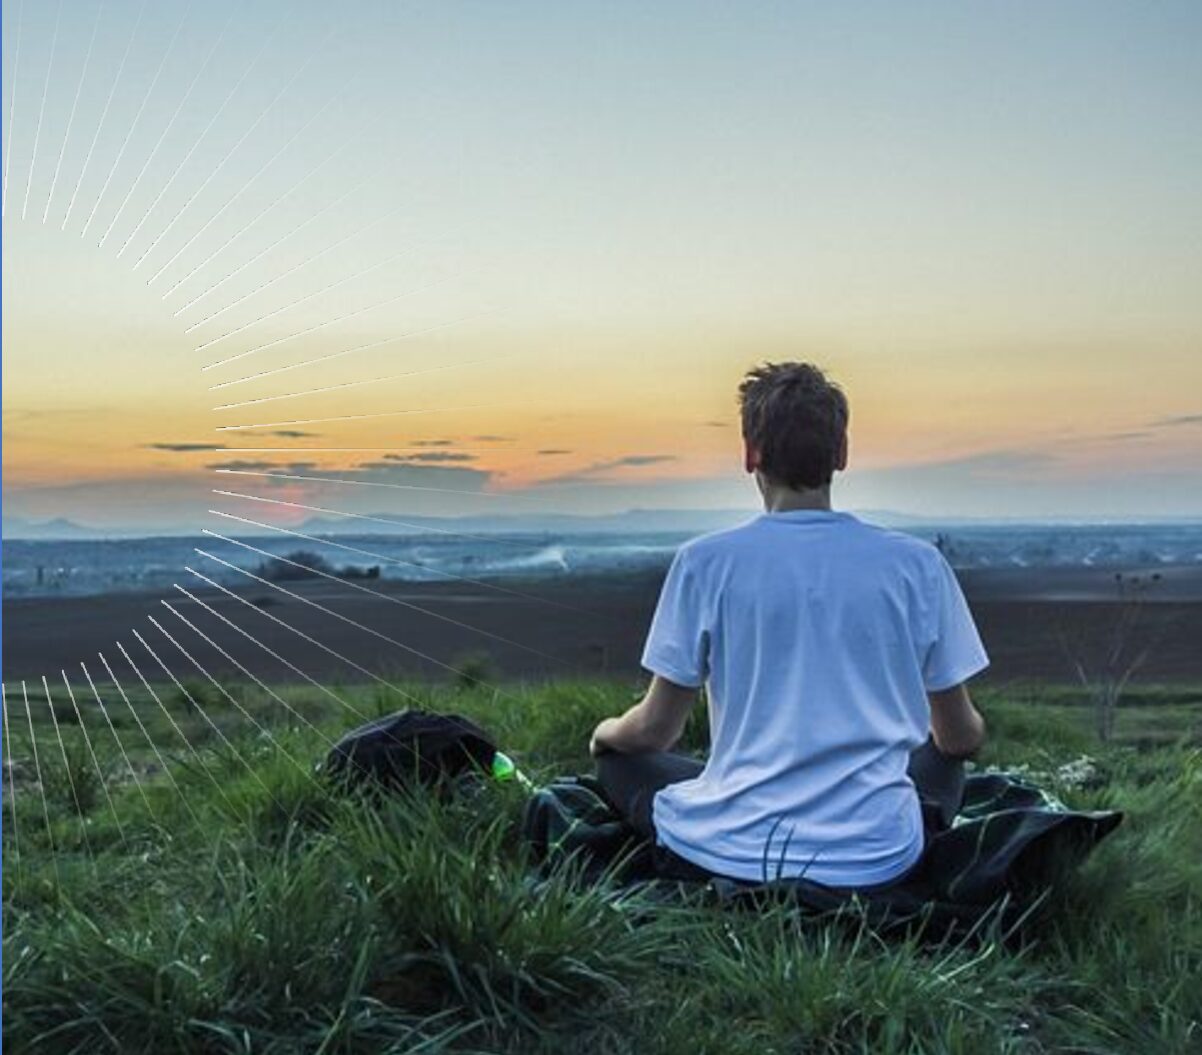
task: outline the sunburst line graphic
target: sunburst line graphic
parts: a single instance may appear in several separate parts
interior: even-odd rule
[[[322,95],[301,122],[280,135],[265,127],[306,75],[322,58],[333,27],[280,77],[270,76],[270,96],[245,125],[233,117],[235,104],[258,71],[274,37],[263,36],[249,61],[238,63],[238,74],[213,106],[198,102],[210,89],[217,61],[225,59],[230,29],[239,13],[233,9],[216,37],[203,36],[199,64],[188,65],[181,91],[167,85],[192,54],[193,4],[186,5],[179,16],[164,21],[168,39],[156,38],[158,8],[142,0],[127,36],[110,22],[111,5],[98,4],[87,27],[86,48],[77,79],[72,77],[65,122],[60,119],[61,139],[54,141],[56,124],[49,96],[68,60],[71,20],[64,21],[62,0],[57,7],[45,69],[29,70],[31,24],[23,2],[17,10],[4,166],[3,211],[6,221],[15,127],[33,131],[20,218],[27,222],[30,202],[43,205],[39,223],[45,228],[63,210],[57,229],[87,242],[89,252],[102,251],[125,264],[130,273],[146,270],[145,287],[157,294],[159,303],[190,297],[181,306],[164,308],[183,321],[216,292],[225,290],[228,300],[181,330],[192,334],[228,317],[229,331],[205,340],[194,349],[199,352],[303,309],[321,306],[326,295],[338,294],[353,306],[357,289],[369,278],[379,278],[400,261],[415,258],[420,265],[431,267],[425,243],[410,244],[366,266],[357,258],[347,274],[324,280],[318,289],[297,295],[289,288],[317,266],[346,267],[341,256],[372,235],[395,238],[395,221],[409,209],[407,201],[372,213],[364,222],[340,226],[335,239],[322,238],[319,226],[356,201],[364,189],[380,179],[381,165],[362,175],[357,165],[352,179],[340,179],[332,194],[313,190],[317,206],[277,234],[267,230],[266,219],[283,220],[284,204],[295,203],[302,190],[329,176],[355,146],[364,142],[362,130],[339,122],[336,137],[323,133],[316,139],[341,139],[335,148],[311,163],[284,166],[280,163],[305,140],[306,134],[334,120],[352,97],[353,79]],[[96,651],[99,668],[80,659],[76,682],[81,673],[92,698],[77,696],[66,668],[59,671],[67,699],[55,699],[46,675],[41,677],[44,700],[62,761],[62,780],[73,801],[79,836],[66,836],[53,820],[47,796],[48,758],[38,752],[38,725],[45,739],[46,724],[35,719],[25,682],[20,682],[30,731],[28,740],[57,890],[64,888],[59,859],[68,868],[83,850],[93,872],[98,870],[99,840],[94,848],[86,808],[81,799],[84,778],[106,798],[116,835],[124,846],[136,837],[123,824],[115,799],[124,793],[101,760],[115,749],[121,760],[119,781],[133,783],[129,793],[141,801],[153,830],[170,840],[176,834],[168,829],[174,814],[156,811],[156,787],[167,787],[180,801],[190,823],[204,836],[207,826],[190,799],[177,768],[185,758],[212,784],[233,819],[246,813],[226,792],[214,749],[227,753],[279,808],[279,804],[251,758],[237,747],[241,736],[215,720],[207,701],[191,682],[190,669],[237,711],[239,726],[262,734],[273,752],[294,765],[310,782],[315,779],[308,761],[298,758],[242,704],[214,671],[233,668],[283,707],[292,720],[316,733],[328,745],[331,737],[290,704],[285,696],[186,614],[180,601],[173,605],[161,597],[159,601],[183,627],[175,628],[148,614],[155,636],[135,626],[127,629],[146,656],[135,657],[115,632],[109,661],[104,651]],[[373,312],[408,301],[415,303],[426,293],[460,281],[466,273],[461,269],[443,274],[341,313],[267,340],[200,368],[201,373],[317,335],[327,336],[335,350],[313,356],[306,350],[294,352],[292,361],[273,363],[259,372],[214,383],[211,390],[263,381],[301,369],[312,369],[351,356],[375,352],[495,315],[498,308],[468,311],[449,319],[399,326],[389,317],[390,336],[357,341],[356,323]],[[274,615],[212,577],[185,567],[208,591],[238,603],[236,620],[177,583],[173,588],[255,651],[289,669],[296,677],[339,704],[342,712],[366,719],[364,712],[239,624],[241,618],[265,618],[335,659],[338,663],[417,706],[422,702],[404,687],[320,640]],[[348,395],[354,397],[374,387],[440,373],[499,363],[510,356],[495,355],[452,362],[436,361],[405,370],[248,398],[213,408],[222,412],[283,400]],[[389,635],[265,579],[204,549],[196,549],[200,556],[221,566],[233,582],[267,587],[317,612],[324,627],[333,622],[381,642],[407,656],[458,676],[458,668],[394,635]],[[314,417],[286,422],[214,426],[218,432],[275,428],[297,424],[350,422],[481,410],[495,404],[470,403]],[[351,583],[351,588],[411,612],[423,620],[440,622],[553,662],[563,662],[545,651],[382,592]],[[20,834],[30,837],[28,823],[18,832],[18,800],[26,795],[16,779],[8,711],[7,682],[1,682],[13,847],[22,883],[28,871],[20,857]],[[368,523],[404,525],[406,521],[213,488],[213,494],[229,498],[236,507],[251,501],[271,509],[304,509]],[[282,193],[268,194],[266,204],[249,210],[249,215],[227,236],[218,225],[256,188],[264,194],[268,177],[287,185]],[[584,609],[452,572],[442,572],[441,579],[483,588],[585,615]],[[273,533],[273,537],[322,542],[314,536],[213,508],[208,514]],[[513,541],[415,523],[414,531],[437,537],[481,540],[494,545],[529,546]],[[395,484],[377,484],[398,492],[432,492],[470,501],[477,497],[507,497],[489,492]],[[209,190],[236,161],[254,171],[211,205]],[[85,768],[69,756],[66,727],[61,727],[56,707],[64,709],[69,704],[70,725],[79,727],[78,735],[86,751]],[[141,769],[136,755],[146,753],[119,729],[126,710],[153,756],[158,772]],[[35,121],[22,117],[16,102],[38,97],[24,89],[29,80],[41,80],[42,90]],[[171,746],[159,743],[142,715],[154,714],[150,700],[165,721]],[[419,446],[396,444],[386,448],[332,446],[308,449],[330,454],[372,450],[424,450]],[[203,533],[229,546],[274,559],[271,552],[206,529]],[[174,712],[182,705],[204,724],[200,734],[190,737]],[[103,39],[110,31],[120,35],[120,57],[114,65],[104,61]],[[411,563],[343,543],[330,543],[338,548],[399,566]],[[370,482],[330,478],[247,473],[251,475],[314,481],[324,486]],[[305,234],[322,246],[296,262],[290,255]],[[249,321],[236,317],[249,302],[262,305],[257,317]],[[520,448],[494,445],[486,447],[455,446],[456,453]],[[223,660],[210,669],[202,659],[202,648],[210,649]],[[100,105],[94,117],[87,112],[95,80],[103,81],[94,97]],[[322,577],[323,571],[286,557],[281,560]],[[175,142],[184,126],[200,129],[180,145]],[[306,450],[302,448],[226,448],[231,451]],[[218,131],[232,139],[232,145],[215,148]],[[139,79],[143,57],[150,72],[148,84]],[[121,662],[133,674],[124,673],[130,692],[118,677]],[[133,115],[116,117],[128,100]],[[501,686],[492,686],[498,695],[511,696]],[[101,723],[89,722],[98,707]],[[155,638],[156,634],[172,646],[171,651]],[[522,503],[527,496],[507,495]],[[223,271],[211,276],[216,263]]]

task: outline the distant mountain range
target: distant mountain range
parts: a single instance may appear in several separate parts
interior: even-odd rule
[[[431,529],[477,534],[545,534],[560,535],[594,533],[698,533],[730,527],[755,515],[756,509],[714,510],[636,509],[601,515],[559,514],[519,514],[496,516],[447,517],[415,516],[399,518],[385,514],[364,517],[313,517],[290,530],[316,535],[404,534]],[[852,510],[858,517],[881,526],[900,528],[1049,524],[1150,524],[1199,523],[1199,517],[1100,518],[1092,519],[1078,517],[1014,518],[950,516],[923,516],[888,510]],[[5,539],[70,540],[146,537],[145,531],[93,527],[62,518],[43,521],[4,517],[0,530]],[[198,535],[199,527],[157,531],[153,537]],[[221,528],[222,534],[269,535],[275,533],[253,528],[232,532],[228,524]]]

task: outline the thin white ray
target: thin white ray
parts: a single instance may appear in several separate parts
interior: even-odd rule
[[[73,124],[87,73],[104,7],[103,1],[98,6],[76,90],[69,115],[46,201],[42,221],[44,225],[47,221]]]
[[[61,224],[60,230],[65,230],[76,201],[77,196],[88,168],[105,121],[141,24],[149,0],[142,0],[138,15],[125,50],[116,72],[95,130]]]
[[[472,491],[398,484],[375,481],[362,481],[331,477],[321,477],[250,470],[216,469],[217,473],[236,475],[243,475],[327,483],[385,488],[492,498],[515,497],[524,501],[531,500],[529,496],[496,492]]]
[[[99,246],[104,245],[146,172],[188,101],[225,37],[234,16],[232,11],[222,29],[195,73],[155,143],[151,149],[100,239]],[[145,215],[115,254],[119,258],[144,221]],[[147,212],[154,208],[174,178],[175,172],[160,190]],[[208,131],[207,126],[179,165],[182,166]]]
[[[394,519],[338,510],[225,490],[213,489],[214,494],[315,512],[403,527],[412,528],[418,535],[430,532],[451,537],[469,539],[530,549],[531,543],[489,535],[467,533]]]
[[[321,538],[305,534],[282,526],[265,523],[210,508],[212,514],[319,544],[329,546],[396,565],[420,569],[443,577],[448,580],[463,584],[476,586],[492,591],[581,614],[597,615],[591,612],[547,598],[504,587],[498,584],[484,580],[480,580],[423,565],[419,563],[381,554],[336,541],[331,538]],[[555,657],[546,656],[558,663],[564,661]]]
[[[3,173],[3,185],[0,194],[0,217],[6,215],[7,193],[11,161],[11,148],[15,114],[16,87],[18,82],[21,36],[23,17],[24,0],[20,0],[18,8],[16,40],[14,54],[14,65],[12,77],[12,88],[10,99],[8,130]]]
[[[150,815],[157,824],[158,818],[119,735],[90,674],[85,663],[81,662],[80,665],[98,706],[116,742],[125,764]]]
[[[343,315],[274,340],[202,367],[203,372],[246,357],[290,341],[344,322],[377,309],[429,290],[457,276],[450,275],[355,310]]]
[[[252,399],[217,406],[211,409],[218,411],[237,409],[246,406],[302,397],[409,378],[417,376],[501,361],[514,358],[512,353],[485,357],[402,372],[395,374],[336,384],[323,387]]]
[[[59,874],[57,849],[54,841],[48,805],[45,793],[45,786],[41,771],[36,738],[28,696],[26,682],[22,681],[21,686],[30,734],[30,739],[35,769],[35,774],[41,795],[47,838],[55,871],[56,884],[61,890],[61,878]]]
[[[272,428],[308,424],[402,416],[411,416],[467,410],[484,409],[497,406],[497,404],[470,404],[454,406],[429,408],[416,408],[397,411],[357,414],[305,419],[295,419],[273,422],[235,424],[215,427],[215,431],[233,431],[257,428]]]
[[[496,308],[483,311],[476,312],[448,321],[330,353],[311,359],[260,372],[210,386],[211,391],[256,380],[296,369],[314,365],[357,352],[367,350],[410,339],[489,315],[497,314]]]
[[[162,239],[166,236],[191,205],[194,200],[201,194],[234,154],[249,137],[317,56],[323,53],[325,40],[330,36],[331,28],[311,52],[310,56],[294,74],[230,149],[155,238],[149,244],[132,266],[132,270],[137,270]]]
[[[396,692],[412,703],[420,705],[420,699],[367,668],[344,656],[322,642],[285,622],[271,613],[259,608],[223,585],[186,565],[186,571],[262,615],[347,665],[359,671],[372,680]],[[232,564],[227,566],[242,571]]]
[[[173,585],[180,593],[237,632],[283,665],[287,667],[346,709],[352,712],[359,718],[366,721],[369,716],[309,675],[299,667],[266,645],[240,626],[177,583]],[[203,579],[204,577],[193,571],[192,573]],[[205,578],[206,583],[212,581]]]
[[[187,698],[239,762],[243,765],[275,805],[282,809],[280,804],[271,793],[255,769],[242,755],[211,718],[195,698],[179,681],[173,673],[135,628],[132,633],[168,675],[182,694]],[[149,617],[150,621],[187,657],[186,651],[165,631],[154,621],[153,617]]]
[[[357,136],[356,131],[346,138],[333,152],[311,169],[280,196],[276,197],[252,220],[242,225],[203,260],[197,264],[162,294],[164,300],[223,251],[229,245],[255,226],[261,219],[282,203],[326,165],[342,153]],[[147,285],[153,285],[158,279],[193,242],[271,166],[337,97],[331,97],[262,165],[250,179],[241,185],[239,189],[147,280]],[[185,308],[195,302],[196,298],[187,304]]]
[[[177,782],[171,770],[145,726],[123,687],[113,671],[107,659],[102,653],[97,653],[111,681],[118,691],[155,756],[160,768],[180,797],[185,807],[198,827],[201,823],[199,818],[183,790]]]
[[[171,603],[164,599],[160,599],[160,603],[240,671],[278,702],[313,732],[330,746],[333,746],[333,741],[320,729],[301,714],[290,704],[242,664],[235,659],[224,649],[185,616],[174,608]]]
[[[202,533],[297,568],[310,572],[335,583],[399,606],[508,646],[522,650],[554,663],[563,663],[563,660],[535,648],[434,611],[391,594],[384,593],[351,580],[345,579],[283,556],[279,556],[245,542],[227,537],[208,529],[202,529]],[[278,529],[289,535],[321,544],[322,540],[309,535],[284,529]],[[270,529],[270,525],[265,525],[228,514],[217,514]]]
[[[295,227],[291,227],[249,259],[217,281],[211,284],[174,312],[172,317],[177,317],[214,292],[242,272],[282,244],[319,219],[325,214],[335,208],[365,185],[375,174],[371,173],[351,185],[338,196],[325,204],[322,208],[311,214],[303,221]],[[242,234],[248,228],[242,227],[237,231],[216,251],[194,269],[193,273],[210,260],[223,248]],[[251,296],[255,293],[278,280],[284,276],[279,276],[236,301],[208,318],[210,319]],[[266,215],[280,200],[275,200],[259,216]],[[203,323],[206,319],[185,331],[189,332]],[[170,289],[163,299],[172,291]]]
[[[313,600],[254,574],[248,570],[231,563],[206,551],[196,548],[195,552],[224,566],[320,611],[430,663],[452,674],[461,675],[460,670],[366,625],[324,606]],[[491,685],[492,690],[497,694],[512,699],[516,697],[497,686]],[[274,554],[266,553],[269,558],[276,559]]]
[[[412,255],[416,250],[412,247],[400,250],[360,271],[344,277],[317,290],[307,294],[285,305],[196,346],[195,351],[202,351],[296,307],[303,305],[331,291],[363,277],[405,256]]]
[[[149,621],[184,655],[190,660],[193,664],[245,717],[275,748],[307,777],[313,781],[313,773],[281,746],[271,732],[237,701],[229,691],[157,621],[154,616],[148,616]],[[255,778],[277,805],[281,805],[275,798],[256,772],[252,769]]]
[[[86,236],[88,230],[121,161],[148,102],[153,94],[163,70],[187,19],[191,6],[191,0],[189,0],[155,72],[145,95],[133,119],[129,125],[112,167],[104,182],[81,232],[81,237]]]
[[[121,642],[116,643],[126,661],[135,672],[145,689],[158,706],[186,747],[197,760],[202,769],[209,778],[220,795],[230,810],[232,815],[237,815],[238,811],[225,793],[224,789],[207,765],[202,754],[190,741],[150,684]],[[154,657],[165,670],[167,669],[158,657],[135,629],[132,631],[134,635],[148,652]],[[169,670],[168,674],[181,690],[184,691]],[[189,803],[188,809],[196,816]],[[171,781],[175,783],[174,776]],[[156,757],[158,752],[156,747]]]
[[[56,15],[42,98],[37,121],[27,180],[25,195],[22,207],[22,220],[26,218],[27,210],[37,158],[45,109],[57,48],[57,43],[62,12],[63,0],[59,0],[56,10]]]
[[[397,206],[371,219],[338,239],[304,260],[292,266],[205,317],[185,328],[183,332],[187,334],[203,326],[319,259],[400,212],[403,207]]]
[[[48,709],[59,745],[64,767],[64,773],[74,801],[84,843],[89,857],[95,867],[95,861],[87,831],[87,826],[76,788],[65,746],[57,718],[54,711],[53,702],[46,678],[43,674],[42,679]]]
[[[81,712],[74,696],[72,688],[64,670],[60,670],[71,703],[81,730],[86,747],[95,767],[100,784],[111,811],[123,844],[127,844],[124,830],[108,788],[108,782],[103,769],[95,752]]]
[[[8,772],[13,831],[13,841],[14,853],[17,863],[18,874],[21,874],[19,839],[19,833],[17,820],[15,784],[6,690],[6,686],[0,682],[0,699],[3,711],[3,726]]]

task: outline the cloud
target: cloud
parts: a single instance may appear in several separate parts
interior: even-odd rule
[[[263,432],[255,430],[234,430],[228,435],[253,437],[274,436],[286,438],[310,438],[319,437],[321,434],[300,430],[286,429]]]
[[[477,456],[468,453],[445,451],[426,451],[413,454],[402,455],[394,454],[385,454],[383,457],[386,462],[411,463],[463,463],[475,461]],[[368,463],[377,465],[380,463]]]
[[[158,442],[140,445],[144,448],[172,452],[184,452],[215,451],[227,449],[226,445],[200,442]]]
[[[1156,420],[1149,423],[1149,427],[1157,428],[1189,426],[1202,424],[1202,413],[1197,414],[1193,414],[1173,416]]]
[[[440,447],[451,446],[454,441],[450,439],[433,439],[431,440],[415,440],[411,441],[410,446],[417,447]]]
[[[570,449],[551,448],[546,449],[539,449],[536,453],[541,456],[546,456],[567,455],[573,453]]]
[[[312,462],[295,462],[283,463],[264,460],[257,460],[235,459],[236,460],[207,464],[206,468],[216,470],[281,472],[298,473],[316,469],[318,463]]]
[[[515,438],[498,435],[484,434],[471,437],[472,441],[483,442],[510,442]]]
[[[643,467],[677,460],[675,455],[661,454],[634,454],[606,461],[597,462],[579,469],[567,475],[549,478],[540,482],[539,486],[558,484],[592,483],[604,479],[604,474],[615,469],[630,467]]]
[[[726,428],[730,427],[730,423],[726,421],[716,420],[708,420],[701,423],[703,426],[715,428]]]

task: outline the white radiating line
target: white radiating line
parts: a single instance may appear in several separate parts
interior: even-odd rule
[[[403,299],[424,292],[457,276],[452,275],[444,277],[365,306],[340,316],[290,334],[202,367],[203,372],[246,357],[301,337],[341,323]]]
[[[190,0],[164,52],[145,95],[133,119],[127,129],[125,136],[109,173],[94,203],[90,214],[81,232],[81,237],[85,236],[121,161],[135,129],[154,91],[162,72],[186,21],[191,5]]]
[[[339,238],[304,260],[293,265],[277,275],[184,329],[183,333],[188,334],[203,326],[284,279],[290,275],[314,262],[335,249],[388,219],[401,210],[400,205],[369,220],[364,224]],[[349,189],[342,197],[346,197],[350,193]],[[354,189],[363,185],[363,180]],[[295,230],[288,235],[294,234]]]
[[[25,219],[37,157],[49,85],[51,80],[62,12],[63,0],[59,0],[56,11],[56,15],[41,104],[39,110],[27,180],[27,184],[22,209],[22,219]]]
[[[210,391],[245,383],[292,370],[313,365],[354,353],[402,341],[461,324],[468,321],[496,313],[496,309],[489,309],[484,311],[476,312],[442,323],[436,324],[324,355],[311,359],[267,370],[210,386]]]
[[[58,857],[57,850],[53,836],[48,804],[45,793],[45,785],[42,775],[38,753],[36,738],[28,696],[26,682],[22,680],[21,685],[30,733],[30,737],[37,781],[40,790],[47,838],[49,844],[56,877],[56,885],[61,889],[61,878],[58,867]]]
[[[367,667],[365,667],[350,658],[345,656],[325,643],[300,630],[269,612],[257,607],[255,603],[237,595],[231,590],[222,585],[214,579],[211,579],[192,568],[185,566],[184,571],[193,573],[196,578],[201,579],[205,582],[237,601],[255,609],[258,614],[263,615],[277,624],[313,645],[332,656],[337,660],[346,664],[346,666],[355,668],[359,673],[367,675],[370,679],[386,687],[406,699],[411,703],[421,707],[422,703],[420,699],[403,689],[398,685],[394,685],[388,680]],[[240,568],[235,565],[227,565],[235,571],[244,571]],[[218,560],[220,564],[226,564],[226,562],[216,558],[211,559]],[[283,591],[290,596],[297,596],[291,594],[286,590]],[[197,550],[198,554],[202,550]],[[205,557],[209,554],[203,554]],[[268,583],[265,585],[274,585]]]
[[[224,38],[234,17],[232,11],[225,24],[198,68],[159,136],[110,221],[98,245],[103,246],[149,167],[188,101]],[[119,258],[144,221],[145,215],[115,254]],[[174,178],[174,172],[152,203],[150,209],[154,208]],[[207,127],[196,140],[180,165],[185,162],[207,132]]]
[[[439,575],[458,583],[476,586],[526,600],[544,604],[580,614],[595,615],[591,612],[547,598],[504,587],[497,584],[426,566],[419,563],[377,553],[335,541],[330,538],[319,538],[281,526],[257,521],[210,508],[210,513],[268,530],[282,533],[322,545],[336,548],[389,563],[420,569]],[[565,662],[559,658],[546,656],[558,663]]]
[[[333,29],[327,31],[321,42],[314,48],[310,57],[294,74],[257,118],[235,143],[212,171],[186,201],[158,235],[150,243],[132,266],[132,270],[137,270],[157,245],[170,231],[194,201],[207,187],[211,181],[264,119],[293,84],[308,67],[316,56],[321,53],[325,42]]]
[[[14,53],[14,65],[12,77],[12,89],[10,100],[7,141],[4,164],[2,193],[0,191],[0,216],[6,215],[7,193],[11,160],[11,150],[15,113],[16,88],[18,81],[20,48],[23,17],[24,0],[18,6],[16,43]]]
[[[104,7],[103,1],[98,6],[80,75],[53,175],[43,214],[42,223],[46,223],[59,177],[63,160],[87,73]]]
[[[151,818],[158,824],[158,818],[133,765],[90,674],[85,663],[81,662],[80,665],[98,706],[117,744],[118,748]]]
[[[251,470],[217,469],[217,473],[237,475],[246,475],[263,477],[361,486],[381,487],[396,489],[491,498],[501,498],[512,497],[530,501],[529,496],[496,492],[472,491],[398,484],[374,481],[362,481],[350,480],[334,477],[319,477]]]
[[[121,60],[119,64],[78,177],[66,210],[60,229],[65,230],[102,129],[139,29],[149,0],[142,0],[138,16]]]
[[[300,391],[246,400],[239,402],[220,405],[211,409],[217,411],[231,410],[246,406],[296,398],[407,378],[514,358],[514,354],[503,354],[407,371],[396,374],[347,382]]]
[[[262,788],[272,802],[283,811],[283,807],[274,797],[255,769],[247,761],[211,718],[195,698],[179,681],[174,674],[154,651],[135,628],[132,633],[168,675],[181,693],[187,698],[230,751],[235,759],[241,763]],[[149,620],[182,652],[187,656],[186,651],[165,631],[155,621],[152,616]],[[227,796],[226,801],[233,808]]]
[[[452,537],[469,539],[492,543],[515,546],[525,549],[533,548],[531,543],[494,536],[461,532],[448,529],[399,520],[314,506],[277,499],[218,489],[213,489],[214,494],[316,512],[404,527],[413,528],[418,534],[431,532]]]
[[[216,581],[189,567],[185,567],[186,571],[235,600],[254,609],[259,614],[267,618],[347,665],[359,671],[371,679],[397,693],[415,705],[421,706],[420,699],[367,668],[344,656],[322,642],[285,622],[272,614],[256,606],[250,601],[240,596]],[[297,670],[309,681],[315,680]]]
[[[349,136],[329,155],[298,180],[283,194],[274,198],[255,218],[242,225],[204,259],[166,290],[161,299],[171,296],[176,290],[276,207],[286,200],[301,186],[337,156],[358,136],[357,132]],[[163,273],[236,200],[275,162],[325,109],[330,106],[336,97],[331,97],[265,162],[247,182],[242,184],[238,190],[147,280],[147,285],[153,285]]]
[[[18,874],[21,875],[21,869],[19,843],[19,833],[17,819],[15,785],[7,701],[6,686],[0,682],[0,701],[2,701],[4,738],[8,769],[10,796],[10,805],[12,814],[14,851],[17,863]]]
[[[146,690],[155,701],[177,734],[191,753],[195,756],[205,774],[209,777],[219,794],[230,810],[232,815],[237,816],[238,811],[226,794],[221,784],[212,773],[199,750],[191,744],[188,738],[140,670],[121,642],[117,642],[117,647],[136,674]],[[132,630],[134,635],[148,652],[167,670],[163,663],[141,637],[136,630]],[[188,809],[196,816],[190,804]],[[174,676],[168,671],[169,676],[175,681]],[[180,691],[184,691],[180,685]]]
[[[482,409],[496,406],[498,404],[471,404],[454,406],[429,408],[415,408],[397,411],[367,413],[305,419],[291,419],[283,421],[227,425],[215,427],[215,431],[233,431],[257,428],[271,428],[307,424],[403,416],[415,416],[427,414]]]
[[[52,698],[45,675],[42,675],[42,682],[48,708],[59,745],[64,767],[64,773],[76,808],[85,847],[94,867],[95,861],[83,812],[72,774],[70,764],[56,714],[55,714]]]
[[[249,259],[245,261],[236,268],[214,283],[205,288],[173,313],[173,317],[177,317],[205,298],[283,243],[293,237],[310,224],[317,220],[326,213],[335,208],[364,185],[372,176],[368,175],[356,183],[351,184],[342,194],[328,202],[320,209],[310,215],[298,225],[291,227],[283,234],[270,243]],[[186,280],[189,276],[209,261],[219,252],[243,233],[248,228],[242,227],[227,239],[225,243],[194,269],[181,282]],[[281,199],[276,199],[266,207],[257,219],[268,213]],[[259,290],[257,289],[239,299],[244,300]],[[234,305],[230,305],[220,310],[225,311]],[[314,172],[321,168],[326,162],[323,162]],[[170,295],[171,289],[163,297]],[[331,158],[325,159],[328,161],[332,159],[332,154]],[[262,285],[259,289],[266,287]],[[271,281],[278,281],[278,278]]]
[[[177,583],[173,587],[190,600],[240,634],[260,649],[297,674],[342,706],[364,721],[368,720],[368,715],[340,697],[330,689],[309,675],[296,665],[269,647],[230,619]],[[210,583],[210,580],[187,568],[193,574]]]
[[[162,771],[179,795],[185,807],[199,828],[201,822],[183,790],[177,782],[171,770],[144,724],[103,653],[97,653],[110,679],[118,691],[155,756]]]
[[[247,719],[274,747],[309,779],[314,780],[312,772],[282,747],[268,729],[264,726],[232,696],[226,688],[160,624],[153,616],[149,616],[149,621],[182,653],[190,660],[193,664]],[[282,805],[271,793],[256,771],[252,770],[255,777],[275,804],[282,809]]]
[[[381,592],[351,580],[345,579],[283,556],[279,556],[245,542],[227,537],[208,529],[202,529],[203,534],[246,549],[266,557],[306,571],[338,584],[387,602],[391,603],[508,646],[527,652],[554,663],[561,663],[564,661],[540,650],[405,600],[394,595]],[[320,543],[322,541],[311,536],[281,528],[289,535]],[[262,527],[271,527],[228,514],[217,514]]]
[[[241,663],[236,660],[223,648],[214,641],[181,613],[174,608],[171,603],[164,599],[160,599],[161,604],[220,654],[283,706],[288,711],[329,745],[333,747],[333,741],[320,729],[307,719]]]
[[[339,287],[363,277],[396,260],[415,252],[415,248],[407,248],[396,252],[357,272],[342,278],[270,312],[196,346],[195,351],[199,352],[296,307],[304,304]]]
[[[366,625],[341,614],[274,582],[265,579],[244,568],[238,566],[199,548],[195,548],[195,553],[221,564],[261,584],[284,594],[390,644],[455,675],[462,675],[460,670]],[[518,698],[497,686],[481,682],[497,694],[512,699]],[[274,558],[274,554],[267,553],[267,556]]]
[[[74,696],[72,688],[64,670],[60,670],[73,709],[76,715],[84,741],[97,773],[97,776],[111,811],[123,844],[128,847],[123,826],[120,821],[116,808],[108,789],[108,783],[106,776],[92,745],[91,739],[87,732],[83,717]]]

